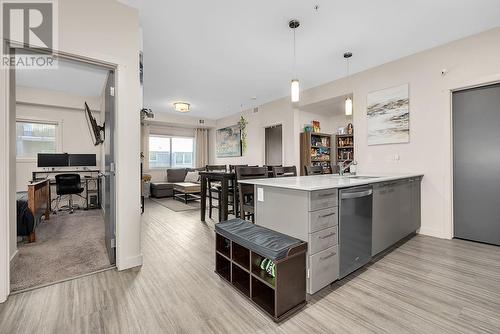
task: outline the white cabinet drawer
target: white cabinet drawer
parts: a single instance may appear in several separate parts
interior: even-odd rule
[[[338,207],[330,208],[312,212],[309,213],[309,223],[310,221],[309,232],[311,233],[315,232],[331,227],[338,225]]]
[[[311,255],[324,250],[330,247],[338,244],[338,226],[333,227],[325,229],[315,233],[309,234],[309,255]]]
[[[309,293],[313,294],[335,281],[339,278],[339,267],[338,246],[334,246],[309,257]]]
[[[337,189],[328,189],[322,190],[314,191],[310,193],[309,204],[309,211],[319,210],[328,208],[338,206],[338,193]]]

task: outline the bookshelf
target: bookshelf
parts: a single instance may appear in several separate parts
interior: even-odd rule
[[[334,163],[335,155],[331,153],[333,150],[332,135],[328,134],[311,132],[302,132],[300,139],[300,175],[305,175],[305,166],[322,166],[325,173],[332,173],[332,164]]]
[[[335,138],[336,162],[344,162],[348,163],[354,160],[354,134],[347,134],[343,135],[336,135]]]

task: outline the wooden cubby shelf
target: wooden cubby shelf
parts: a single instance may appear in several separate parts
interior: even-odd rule
[[[233,261],[248,271],[250,270],[250,251],[236,243],[232,242],[232,257]]]
[[[216,232],[215,272],[222,278],[233,286],[239,292],[248,298],[260,309],[270,316],[274,321],[279,322],[294,313],[306,304],[306,257],[307,243],[303,242],[289,250],[285,258],[274,261],[275,269],[275,278],[259,267],[265,257],[226,238]]]

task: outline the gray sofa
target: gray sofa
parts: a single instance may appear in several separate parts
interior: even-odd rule
[[[151,196],[155,198],[172,197],[173,195],[173,188],[175,183],[179,183],[184,182],[186,176],[188,171],[203,171],[205,168],[180,168],[178,169],[167,169],[167,180],[160,182],[151,182]]]

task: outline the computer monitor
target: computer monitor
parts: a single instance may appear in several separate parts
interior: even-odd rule
[[[76,167],[88,167],[95,166],[97,165],[96,160],[96,154],[69,154],[69,166]]]
[[[66,153],[55,154],[39,153],[37,159],[37,163],[38,167],[65,167],[69,166],[69,155]]]

